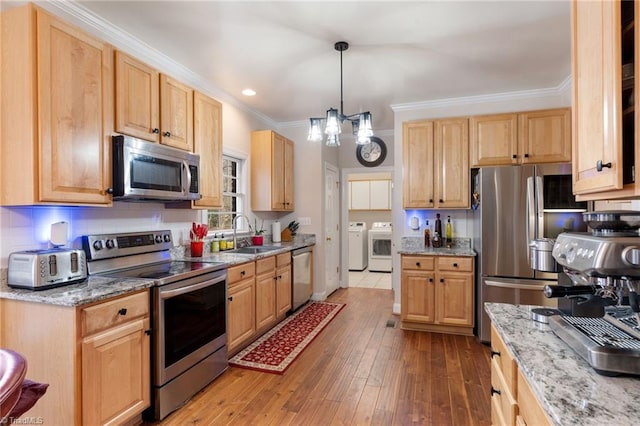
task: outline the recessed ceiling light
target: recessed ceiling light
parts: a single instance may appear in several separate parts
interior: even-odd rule
[[[246,96],[255,96],[256,94],[256,92],[252,89],[249,88],[242,90],[242,94]]]

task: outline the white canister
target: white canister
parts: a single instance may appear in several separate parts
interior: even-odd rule
[[[279,221],[274,221],[272,224],[272,242],[280,242],[281,240],[281,225]]]

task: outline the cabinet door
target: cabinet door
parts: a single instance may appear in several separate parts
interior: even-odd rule
[[[434,310],[434,274],[431,272],[427,272],[407,270],[402,270],[401,295],[401,317],[402,321],[413,321],[423,323],[432,323],[435,321]]]
[[[240,282],[229,285],[227,309],[227,332],[228,348],[229,352],[240,346],[243,342],[253,336],[255,332],[255,279],[251,277]]]
[[[289,211],[295,211],[294,194],[294,145],[292,141],[285,139],[284,144],[283,157],[284,165],[283,169],[284,173],[284,191],[283,189],[284,197],[284,210]]]
[[[435,296],[437,306],[436,311],[436,323],[446,325],[473,326],[473,275],[467,274],[441,273],[438,277],[436,285]]]
[[[119,51],[115,51],[116,71],[115,77],[116,93],[115,107],[116,111],[116,132],[158,143],[160,130],[159,115],[159,72],[147,65]]]
[[[162,144],[185,150],[186,151],[193,152],[193,89],[163,74],[160,77],[160,126],[161,130],[160,141]]]
[[[218,208],[222,206],[222,104],[217,101],[198,92],[194,92],[194,147],[195,153],[200,155],[201,164],[206,166],[200,168],[200,191],[202,198],[194,202],[195,206],[210,208]]]
[[[434,208],[434,172],[433,168],[434,160],[434,121],[403,122],[403,208]]]
[[[111,46],[88,35],[37,8],[38,108],[39,132],[39,170],[31,173],[39,173],[39,200],[43,202],[82,203],[109,204],[110,198],[106,191],[111,183],[110,162],[110,138],[113,127],[113,52]]]
[[[354,181],[350,182],[351,192],[350,209],[355,210],[366,210],[370,209],[370,182],[365,180],[366,181]]]
[[[533,164],[546,163],[571,162],[571,112],[569,108],[558,109],[526,112],[518,114],[519,125],[518,136],[521,149],[521,159],[523,164],[529,163]]]
[[[268,327],[276,321],[276,281],[273,270],[272,272],[259,275],[256,278],[256,330],[260,330]]]
[[[502,114],[479,116],[470,117],[470,146],[471,164],[473,167],[517,164],[519,159],[517,131],[518,122],[516,113]]]
[[[277,273],[276,301],[277,305],[277,318],[283,318],[292,306],[292,273],[291,264],[278,268]]]
[[[620,30],[619,13],[620,1],[573,1],[572,9],[573,97],[573,186],[575,195],[619,189],[623,186],[621,127],[621,94],[617,91],[621,84],[621,72],[615,69],[621,64],[619,38]],[[600,160],[604,164],[611,163],[611,167],[597,171],[597,164]]]
[[[131,420],[150,405],[150,338],[147,332],[150,320],[146,317],[113,328],[82,340],[82,397],[84,410],[82,409],[83,425],[118,425]]]
[[[391,209],[391,181],[387,180],[373,180],[369,182],[369,208],[372,210],[387,210]]]
[[[469,182],[469,154],[468,131],[468,119],[464,118],[436,120],[435,137],[435,153],[434,157],[436,204],[436,208],[469,208],[470,203]]]

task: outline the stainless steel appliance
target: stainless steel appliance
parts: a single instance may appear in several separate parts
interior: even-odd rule
[[[112,158],[113,187],[109,190],[115,201],[160,201],[164,202],[190,200],[196,200],[201,198],[199,191],[199,180],[200,156],[193,153],[123,135],[113,135],[112,140],[113,151]]]
[[[298,249],[292,251],[292,267],[293,271],[292,292],[292,310],[296,310],[310,299],[311,295],[313,274],[313,256],[312,247],[309,246]]]
[[[172,261],[169,251],[173,244],[170,230],[114,234],[87,235],[83,237],[83,248],[87,254],[89,274],[123,278],[145,278],[154,280],[155,286],[151,288],[152,342],[152,406],[144,415],[157,420],[162,419],[185,403],[190,398],[227,369],[226,322],[226,271],[224,263],[206,262]]]
[[[573,303],[558,305],[563,314],[549,317],[549,324],[552,330],[587,361],[598,372],[605,375],[628,374],[640,374],[640,284],[640,237],[637,231],[640,224],[636,219],[632,229],[594,228],[594,233],[564,233],[559,235],[553,249],[553,256],[571,278],[571,284],[566,287],[549,286],[545,291],[549,296]],[[585,215],[590,226],[594,223],[589,218],[595,215],[591,212]],[[619,222],[621,215],[615,212],[608,212]],[[640,211],[634,216],[640,219]],[[579,308],[579,316],[575,316]]]
[[[555,301],[545,298],[542,292],[545,284],[556,284],[558,279],[557,272],[534,271],[531,264],[531,243],[544,238],[552,239],[564,231],[587,231],[581,213],[587,210],[587,204],[576,202],[572,193],[571,164],[533,165],[520,166],[488,167],[472,171],[472,182],[474,206],[473,216],[474,248],[478,254],[478,264],[476,305],[477,331],[481,341],[490,342],[490,321],[483,307],[485,302],[544,305],[554,306]]]
[[[34,290],[42,290],[83,281],[87,276],[85,253],[81,250],[58,248],[24,251],[10,253],[8,261],[8,271],[7,282],[9,286]]]

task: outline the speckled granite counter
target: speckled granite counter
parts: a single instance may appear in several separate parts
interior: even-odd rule
[[[95,276],[91,276],[83,282],[50,289],[36,291],[25,289],[18,289],[9,287],[5,282],[0,286],[0,298],[73,307],[91,303],[151,287],[155,283],[151,280],[143,279],[120,279]]]
[[[640,378],[630,377],[608,377],[597,374],[589,364],[553,333],[549,326],[529,320],[530,310],[536,306],[522,306],[494,303],[485,303],[485,309],[500,335],[514,356],[519,368],[527,379],[540,403],[555,425],[629,425],[638,424],[638,404],[640,400]]]
[[[401,247],[398,253],[403,254],[439,255],[440,256],[467,256],[476,257],[476,252],[471,247],[471,240],[468,238],[454,238],[451,248],[441,247],[443,248],[424,247],[424,241],[423,237],[406,236],[401,238]]]
[[[264,245],[271,247],[278,247],[280,248],[265,252],[254,254],[245,254],[235,253],[231,251],[211,252],[207,246],[202,257],[190,257],[188,252],[179,253],[175,252],[172,255],[175,260],[179,260],[198,261],[205,262],[209,261],[214,262],[224,262],[229,266],[256,260],[262,258],[284,253],[300,248],[315,245],[315,237],[308,239],[302,239],[291,242],[268,243]]]

